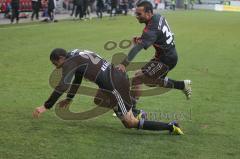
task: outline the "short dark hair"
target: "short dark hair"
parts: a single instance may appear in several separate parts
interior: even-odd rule
[[[136,3],[137,7],[144,7],[144,11],[146,12],[150,12],[153,13],[153,7],[151,2],[144,0],[145,1],[139,0],[141,1],[138,1],[137,5]]]
[[[67,57],[67,54],[66,50],[65,50],[61,48],[56,48],[54,49],[53,49],[50,55],[50,59],[51,61],[55,61],[59,60],[60,56]]]

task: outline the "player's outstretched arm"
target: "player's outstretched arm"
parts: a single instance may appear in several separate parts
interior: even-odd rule
[[[62,108],[67,108],[69,106],[72,101],[72,100],[76,94],[81,84],[83,77],[83,75],[81,74],[75,74],[75,77],[72,83],[69,91],[67,95],[66,99],[63,100],[58,103],[61,109]]]
[[[124,72],[126,71],[126,68],[125,68],[128,64],[129,66],[129,64],[140,51],[141,49],[142,51],[143,47],[141,44],[137,44],[133,46],[133,47],[129,52],[127,56],[117,67],[118,69]]]
[[[58,103],[60,108],[63,108],[64,109],[68,107],[72,101],[72,99],[67,98],[63,100],[62,100]]]

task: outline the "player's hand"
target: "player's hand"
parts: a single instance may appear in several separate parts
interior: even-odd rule
[[[35,118],[39,118],[40,114],[44,113],[47,109],[46,110],[45,106],[39,106],[38,108],[37,106],[33,112],[33,117]]]
[[[123,64],[119,64],[118,66],[117,64],[117,69],[123,72],[126,72],[126,68]]]
[[[141,38],[139,37],[134,37],[132,40],[133,44],[137,44],[141,42]]]
[[[67,99],[65,99],[63,100],[58,103],[60,108],[64,108],[64,109],[68,107],[68,106],[71,102],[73,100]]]

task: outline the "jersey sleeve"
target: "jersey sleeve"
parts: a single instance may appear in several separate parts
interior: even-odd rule
[[[87,68],[87,66],[86,65],[82,65],[82,66],[78,68],[76,74],[75,72],[75,76],[70,88],[70,89],[67,95],[67,98],[70,99],[74,98],[74,97],[78,90],[82,82],[83,76],[84,75]]]
[[[135,46],[134,44],[134,46],[129,52],[127,56],[121,63],[122,64],[126,67],[128,64],[129,66],[129,64],[134,58],[141,50],[143,47],[142,45],[137,43]]]
[[[157,40],[158,32],[157,34],[157,29],[156,29],[153,27],[146,27],[143,32],[141,38],[140,44],[142,45],[144,49],[146,49],[152,45]]]
[[[68,89],[74,74],[74,72],[71,72],[70,67],[63,67],[62,70],[62,75],[61,79],[48,99],[44,104],[45,108],[50,109],[56,102],[64,92]]]

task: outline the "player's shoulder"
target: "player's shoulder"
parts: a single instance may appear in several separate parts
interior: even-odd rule
[[[68,55],[72,57],[77,56],[83,56],[87,54],[97,54],[94,52],[89,50],[83,49],[73,49],[69,51],[68,50]]]
[[[73,49],[69,51],[68,50],[67,59],[67,63],[77,62],[81,60],[81,62],[84,57],[83,52],[83,51],[79,49]]]
[[[165,20],[164,16],[163,16],[160,14],[154,14],[152,18],[153,23],[155,24],[159,24],[159,22],[161,22],[164,18]]]
[[[68,56],[71,57],[79,55],[80,51],[79,49],[70,49],[72,50],[68,51]]]
[[[153,29],[158,28],[159,25],[164,18],[162,15],[158,14],[154,14],[151,19],[151,20],[148,25],[148,28],[152,28]]]
[[[89,58],[88,57],[84,51],[79,49],[73,49],[69,51],[68,50],[67,58],[66,62],[65,60],[63,67],[64,66],[63,68],[67,68],[67,69],[78,66],[78,65],[82,64],[87,63]]]
[[[87,50],[86,49],[82,50],[78,49],[75,49],[69,52],[69,57],[73,59],[73,58],[76,59],[80,60],[82,59],[90,61],[92,61],[96,59],[103,59],[99,54],[93,51]]]

